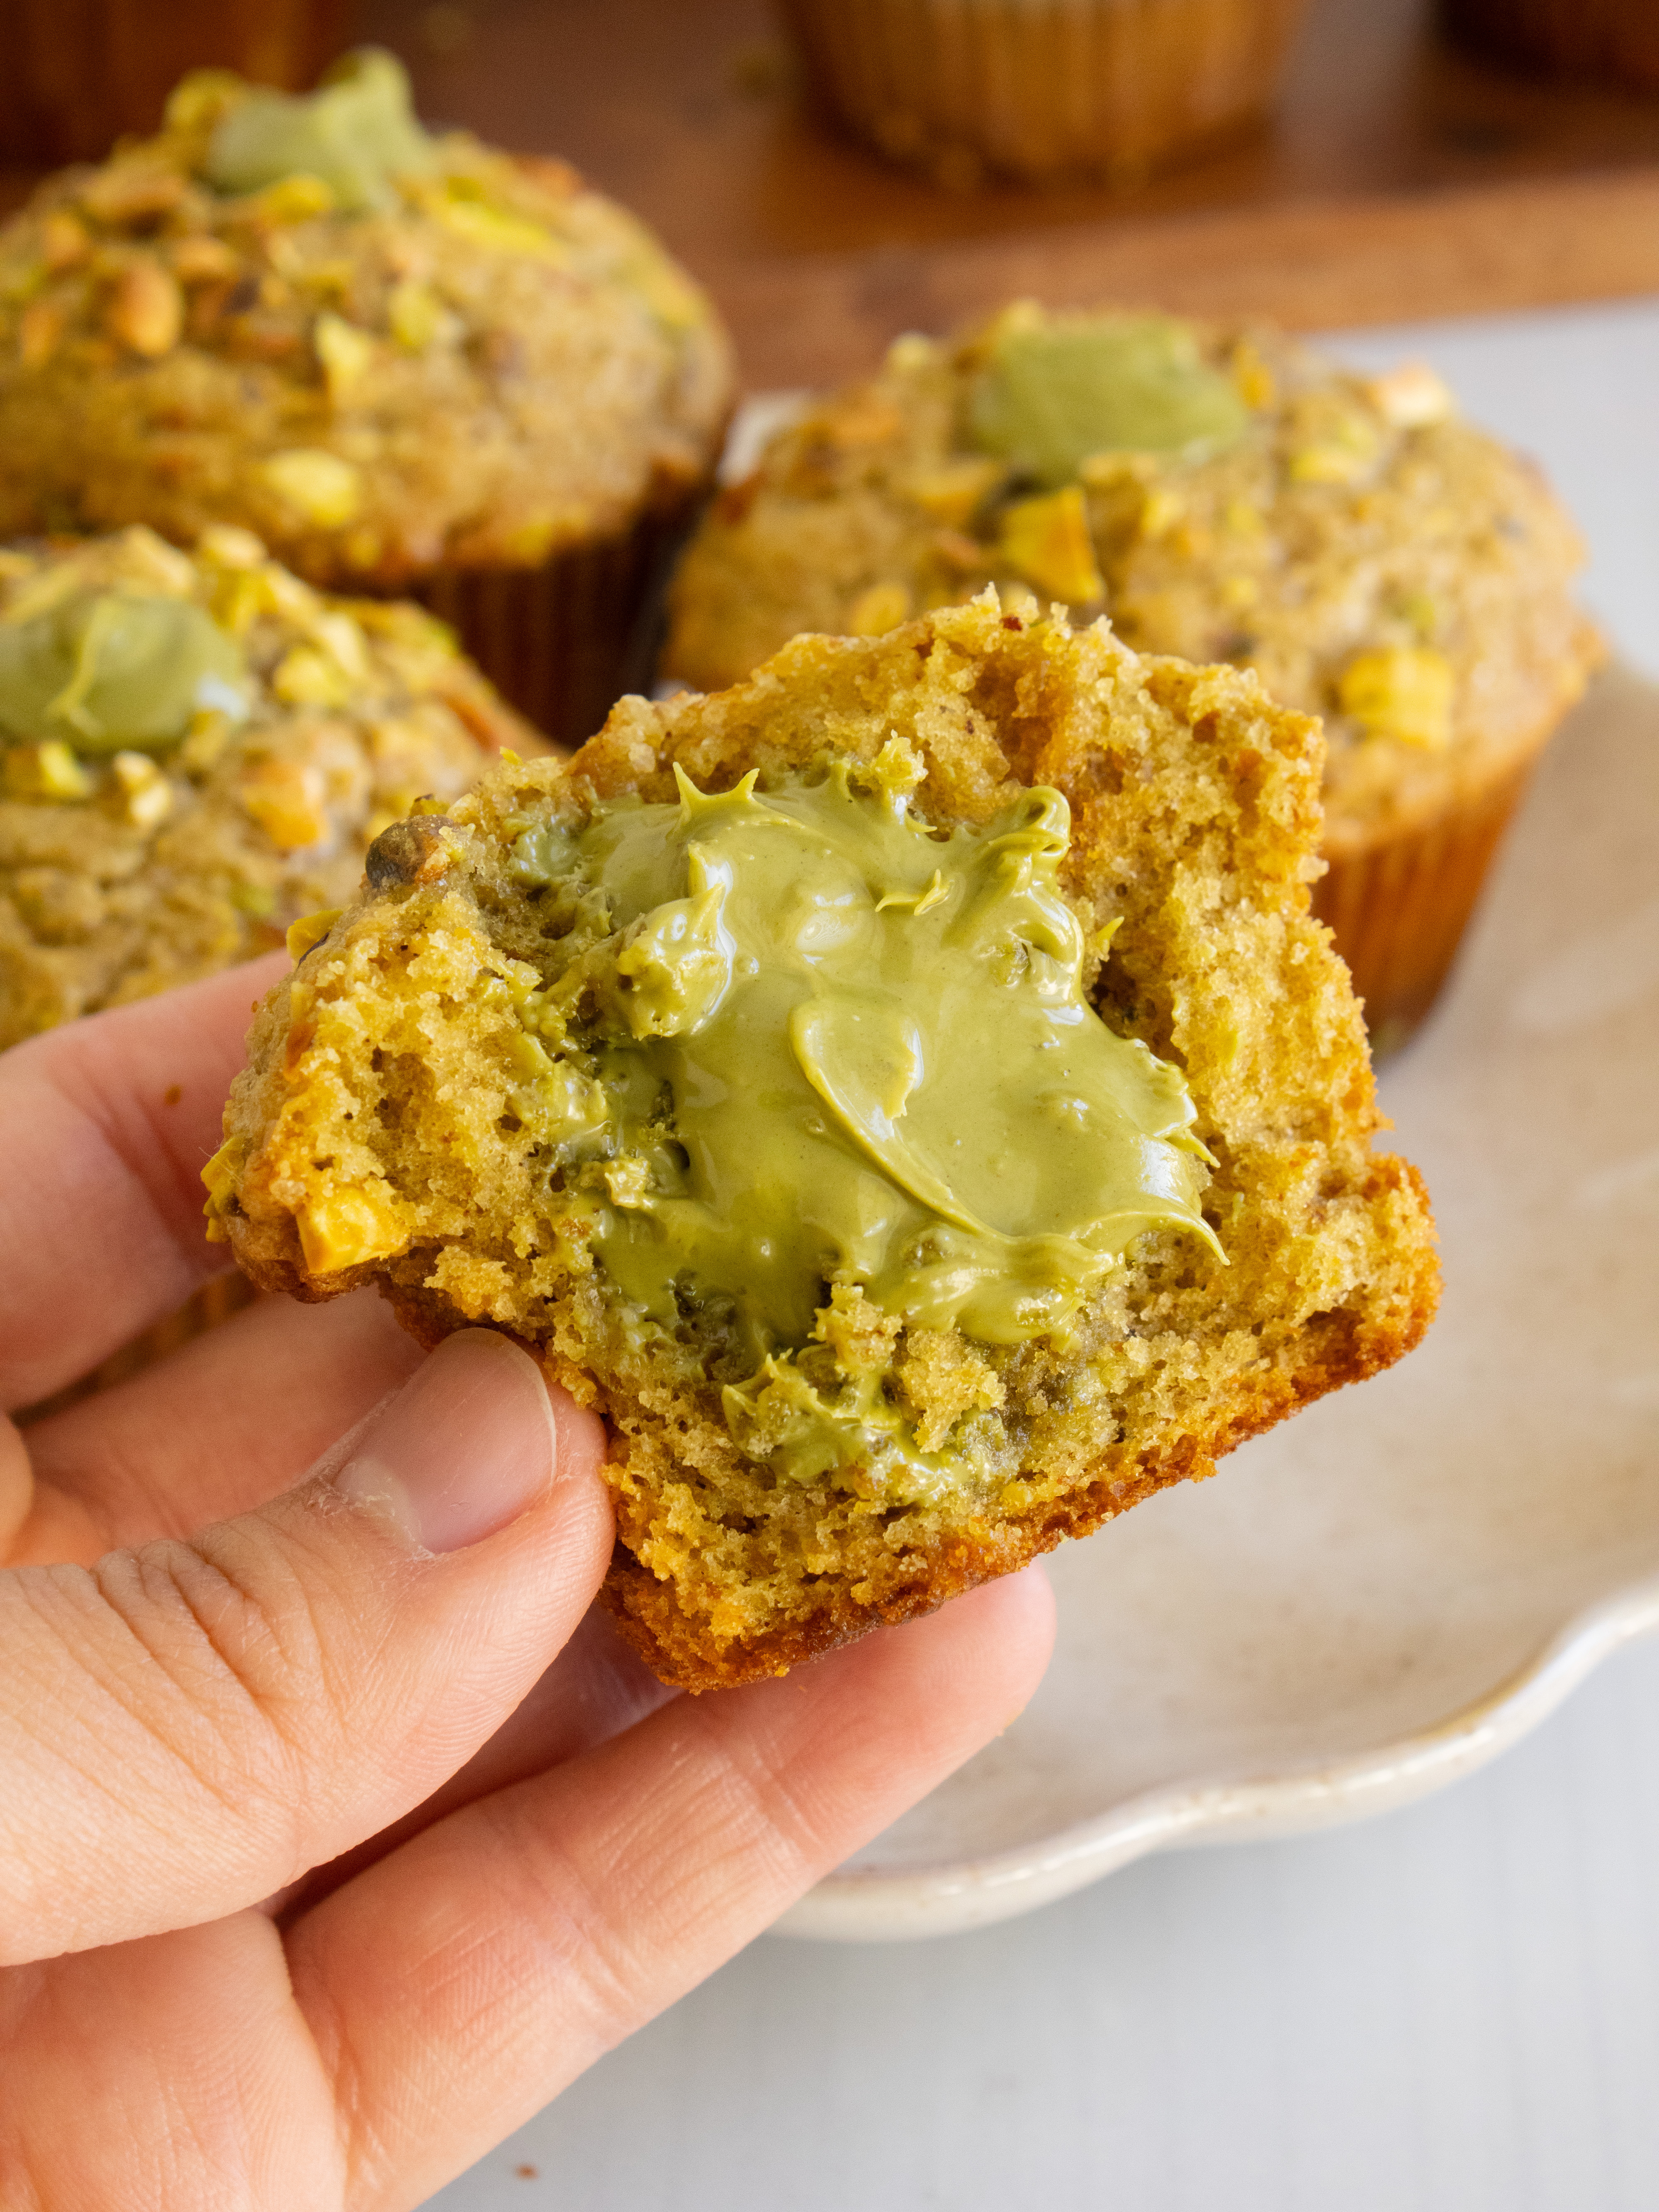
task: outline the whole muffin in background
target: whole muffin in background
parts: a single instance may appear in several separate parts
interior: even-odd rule
[[[0,1048],[72,1018],[204,976],[276,945],[295,920],[354,896],[374,836],[426,799],[441,806],[468,789],[505,745],[530,753],[543,748],[428,613],[407,603],[328,599],[272,561],[251,532],[219,525],[188,555],[140,526],[98,541],[0,548]]]
[[[732,403],[730,349],[709,305],[637,221],[554,161],[514,161],[461,134],[429,136],[411,114],[404,72],[388,54],[349,56],[316,94],[295,99],[216,71],[188,76],[173,95],[161,135],[51,179],[0,234],[0,537],[146,526],[185,545],[216,521],[254,530],[295,573],[327,589],[414,595],[444,615],[503,693],[553,736],[587,735],[627,682],[629,653],[651,581],[705,483]]]
[[[1322,743],[1316,722],[1273,705],[1252,674],[1134,655],[1105,626],[1007,615],[993,593],[871,641],[804,637],[728,693],[620,702],[603,732],[567,763],[507,763],[450,811],[388,830],[357,898],[264,1002],[205,1178],[212,1227],[258,1283],[317,1300],[374,1281],[422,1340],[475,1323],[507,1329],[609,1422],[618,1543],[605,1594],[625,1632],[665,1679],[705,1689],[771,1673],[1004,1571],[1213,1464],[1238,1442],[1409,1352],[1432,1316],[1439,1285],[1427,1198],[1407,1163],[1370,1146],[1378,1125],[1364,1036],[1346,974],[1309,912]]]
[[[836,120],[888,157],[926,171],[948,187],[966,188],[993,176],[1035,184],[1131,177],[1249,120],[1269,104],[1306,0],[779,0],[780,13],[799,42],[814,91]]]
[[[1315,896],[1352,969],[1378,1046],[1398,1043],[1425,1014],[1452,960],[1486,866],[1534,763],[1600,654],[1599,639],[1571,594],[1583,554],[1577,532],[1531,465],[1461,418],[1444,385],[1422,368],[1368,379],[1333,368],[1271,330],[1206,326],[1148,313],[1054,315],[1020,303],[953,344],[901,338],[874,379],[819,400],[770,440],[751,476],[723,492],[690,547],[672,586],[665,672],[706,690],[732,683],[800,630],[873,633],[995,582],[1011,606],[1060,600],[1081,617],[1103,611],[1134,647],[1255,669],[1276,699],[1325,718],[1326,875]]]

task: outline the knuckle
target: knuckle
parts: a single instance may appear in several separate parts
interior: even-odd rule
[[[249,1790],[287,1800],[302,1747],[312,1759],[332,1748],[346,1720],[328,1655],[328,1639],[308,1581],[290,1558],[233,1524],[191,1540],[167,1540],[102,1561],[88,1572],[99,1602],[143,1662],[122,1676],[133,1717],[215,1795],[234,1794],[245,1808]]]

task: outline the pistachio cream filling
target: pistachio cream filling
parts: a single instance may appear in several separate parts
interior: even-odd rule
[[[1198,447],[1214,453],[1237,443],[1249,423],[1249,410],[1232,379],[1204,360],[1193,331],[1176,319],[1156,314],[1109,314],[1030,322],[1008,316],[969,394],[969,428],[973,443],[1052,489],[1076,480],[1084,460],[1101,452],[1168,453]]]
[[[921,1451],[881,1359],[848,1352],[855,1305],[890,1352],[898,1328],[953,1329],[994,1347],[1059,1333],[1143,1231],[1175,1226],[1220,1249],[1200,1212],[1203,1149],[1188,1129],[1195,1110],[1178,1071],[1106,1027],[1083,995],[1084,933],[1056,879],[1070,833],[1067,803],[1056,790],[1031,788],[987,826],[936,830],[910,810],[921,764],[895,739],[870,769],[837,761],[817,775],[705,795],[678,769],[679,805],[600,804],[582,825],[526,826],[513,852],[515,875],[571,902],[573,958],[562,975],[525,1000],[525,1120],[545,1143],[630,1330],[705,1317],[749,1374],[724,1390],[725,1417],[741,1448],[803,1481],[859,1471],[879,1494],[928,1495],[966,1472],[963,1445]]]
[[[434,161],[434,145],[413,113],[408,77],[401,64],[389,52],[368,47],[343,58],[312,95],[292,95],[259,89],[239,103],[216,125],[202,168],[206,181],[224,193],[255,192],[296,174],[315,176],[329,187],[339,206],[355,213],[392,204],[392,179],[429,170]]]
[[[0,622],[0,731],[16,739],[36,742],[65,741],[81,754],[100,754],[127,749],[155,750],[179,740],[199,708],[216,708],[240,720],[246,714],[245,660],[236,643],[204,610],[175,596],[80,589],[22,618]]]

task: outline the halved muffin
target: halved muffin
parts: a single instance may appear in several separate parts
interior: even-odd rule
[[[425,1341],[478,1322],[510,1331],[610,1423],[619,1543],[607,1594],[626,1632],[664,1678],[700,1689],[777,1671],[884,1620],[902,1620],[1093,1527],[1335,1386],[1386,1366],[1421,1335],[1438,1291],[1430,1212],[1414,1170],[1370,1146],[1377,1124],[1364,1034],[1345,970],[1309,909],[1322,746],[1316,722],[1272,705],[1252,674],[1135,656],[1105,628],[1009,617],[989,593],[871,641],[803,637],[725,695],[626,702],[570,763],[509,765],[449,810],[390,829],[370,854],[366,889],[260,1011],[208,1180],[211,1224],[258,1283],[317,1299],[374,1280]]]

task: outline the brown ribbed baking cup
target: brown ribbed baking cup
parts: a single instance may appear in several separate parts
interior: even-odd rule
[[[1329,925],[1364,1006],[1374,1054],[1380,1056],[1404,1044],[1427,1017],[1449,972],[1494,856],[1529,780],[1538,755],[1535,751],[1474,795],[1424,823],[1416,824],[1330,860],[1328,872],[1313,888],[1313,910]]]
[[[986,173],[1035,180],[1073,175],[1130,175],[1246,119],[1270,102],[1305,0],[777,0],[799,43],[818,99],[843,125],[891,158],[927,168],[945,183],[969,185]]]
[[[575,746],[597,732],[619,696],[649,684],[660,585],[703,494],[702,486],[678,501],[649,507],[626,532],[563,553],[538,568],[458,567],[411,585],[407,590],[455,629],[464,647],[508,701],[556,743]]]
[[[1612,78],[1650,89],[1659,88],[1659,8],[1653,0],[1441,0],[1442,20],[1457,41],[1497,58],[1547,73]]]
[[[159,130],[167,94],[187,70],[205,66],[229,68],[258,82],[292,90],[307,88],[342,46],[352,11],[347,0],[0,0],[0,166],[48,168],[75,161],[102,161],[120,137]]]
[[[139,1374],[195,1339],[205,1334],[253,1302],[258,1294],[253,1285],[237,1270],[203,1285],[178,1311],[140,1334],[83,1376],[16,1417],[23,1425],[40,1420]]]

